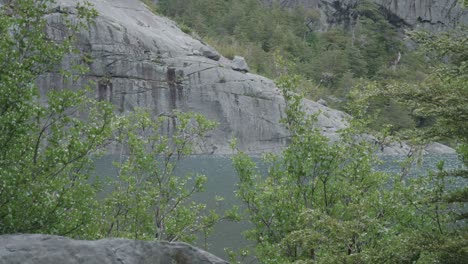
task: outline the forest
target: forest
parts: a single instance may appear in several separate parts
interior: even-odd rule
[[[73,19],[65,15],[64,41],[58,42],[48,38],[46,32],[49,1],[17,0],[0,8],[0,234],[31,233],[52,234],[90,240],[113,237],[143,240],[195,242],[197,237],[207,237],[219,221],[248,221],[251,227],[244,235],[256,245],[249,250],[227,251],[232,263],[243,263],[254,258],[258,263],[464,263],[468,261],[467,203],[468,191],[466,186],[468,155],[468,32],[466,26],[444,32],[411,31],[389,22],[378,6],[369,1],[359,1],[351,20],[345,20],[325,30],[320,29],[320,12],[300,8],[286,9],[276,5],[268,7],[255,0],[159,0],[157,4],[144,0],[155,14],[169,17],[177,22],[182,31],[213,46],[225,57],[244,56],[253,72],[275,80],[286,102],[285,114],[282,123],[290,134],[289,145],[280,153],[263,155],[268,170],[259,170],[252,157],[237,148],[235,138],[231,143],[233,151],[232,162],[239,179],[235,196],[241,204],[223,212],[191,199],[194,194],[203,192],[207,178],[202,175],[176,175],[176,164],[193,153],[195,144],[218,124],[197,113],[176,111],[167,115],[153,115],[150,109],[138,109],[125,115],[117,112],[111,103],[96,99],[90,85],[78,90],[64,88],[42,93],[35,82],[40,75],[56,69],[66,55],[75,53],[76,67],[70,72],[63,70],[64,80],[89,71],[81,61],[91,60],[74,46],[78,32],[88,29],[99,15],[90,4],[78,3]],[[326,101],[327,105],[350,113],[349,127],[340,131],[340,140],[332,142],[314,125],[318,116],[308,114],[301,103],[304,98]],[[412,151],[406,158],[399,173],[380,172],[373,168],[382,161],[376,153],[376,145],[363,139],[364,134],[373,135],[380,140],[404,141],[411,143]],[[461,165],[456,169],[446,169],[443,159],[435,165],[436,169],[414,177],[409,177],[410,171],[422,158],[423,145],[433,141],[442,142],[456,149]],[[125,157],[114,163],[118,175],[112,179],[98,179],[93,174],[94,161],[111,147],[125,149]],[[163,128],[164,122],[174,122],[176,128],[169,136]],[[222,197],[212,197],[217,202],[222,202]]]

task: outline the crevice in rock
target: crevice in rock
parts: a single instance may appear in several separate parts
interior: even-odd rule
[[[217,68],[216,66],[214,67],[210,67],[206,68],[196,71],[186,74],[187,77],[189,77],[194,74],[200,73],[206,71],[216,68]]]

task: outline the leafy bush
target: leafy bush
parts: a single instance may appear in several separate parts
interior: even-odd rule
[[[53,41],[45,34],[51,1],[18,0],[13,4],[0,6],[0,157],[0,234],[19,233],[38,233],[55,234],[90,239],[106,237],[122,237],[153,240],[174,240],[193,241],[196,231],[207,235],[213,225],[222,218],[235,219],[233,212],[221,217],[215,210],[207,211],[204,204],[189,202],[193,193],[202,191],[206,177],[197,174],[193,179],[176,175],[173,170],[178,160],[192,152],[194,147],[215,124],[200,115],[191,113],[179,113],[154,119],[147,111],[139,110],[127,116],[115,116],[113,107],[107,101],[94,99],[90,87],[74,90],[64,87],[52,89],[48,92],[40,91],[35,83],[39,76],[57,68],[70,51],[74,51],[71,71],[61,70],[64,80],[73,80],[73,76],[86,73],[87,68],[82,64],[90,64],[89,56],[74,50],[75,33],[86,28],[97,14],[89,5],[77,5],[76,17],[62,16],[65,25],[63,39]],[[110,143],[121,147],[122,153],[121,160],[115,164],[119,171],[118,177],[107,183],[111,192],[103,198],[99,196],[102,182],[92,178],[95,161]],[[173,124],[171,136],[162,134],[162,123]],[[109,81],[108,77],[103,77],[102,81]]]

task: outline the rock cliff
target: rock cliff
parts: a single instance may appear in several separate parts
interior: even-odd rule
[[[419,27],[434,31],[446,30],[462,25],[468,25],[468,10],[460,7],[458,0],[368,0],[378,5],[389,21],[400,26]],[[356,15],[356,8],[358,4],[364,2],[357,0],[279,0],[278,3],[283,7],[294,7],[301,6],[307,8],[319,10],[322,16],[321,19],[322,29],[325,30],[332,25],[345,23]],[[267,5],[271,5],[276,0],[263,0]]]
[[[78,47],[88,60],[81,63],[87,63],[91,71],[85,76],[80,76],[72,86],[79,88],[92,80],[98,98],[111,101],[122,112],[131,111],[137,107],[147,107],[156,115],[169,112],[175,109],[198,112],[219,123],[218,129],[208,136],[205,143],[197,152],[221,154],[230,153],[228,142],[233,137],[238,138],[239,148],[252,153],[278,150],[286,144],[287,133],[279,121],[284,115],[284,101],[274,82],[261,76],[249,73],[247,65],[238,67],[239,61],[232,62],[218,54],[213,48],[181,31],[174,22],[166,18],[154,15],[144,4],[137,0],[91,0],[99,14],[93,25],[78,35]],[[337,131],[345,126],[345,114],[311,101],[306,101],[305,105],[312,112],[321,112],[318,124],[326,135],[334,138]],[[59,0],[47,18],[49,22],[48,34],[59,41],[63,36],[63,22],[62,13],[66,12],[73,17],[75,0]],[[38,79],[39,87],[44,91],[65,85],[59,73],[52,72]],[[70,68],[72,59],[68,57],[61,67]]]
[[[461,25],[468,25],[468,9],[461,8],[458,0],[372,0],[375,2],[381,7],[388,12],[395,15],[409,25],[416,27],[421,27],[435,31],[451,29]]]
[[[67,85],[79,89],[89,83],[99,99],[111,101],[121,113],[125,113],[141,106],[150,109],[154,115],[167,114],[174,110],[198,112],[219,123],[218,128],[206,137],[196,152],[208,154],[230,154],[231,150],[228,143],[232,137],[238,138],[238,148],[249,153],[275,152],[283,148],[287,143],[288,134],[280,122],[284,115],[285,102],[274,82],[266,78],[248,72],[248,67],[241,57],[237,57],[232,61],[226,59],[210,46],[184,32],[171,20],[155,15],[140,0],[90,0],[99,14],[94,23],[78,35],[77,47],[82,53],[66,58],[60,68],[70,69],[77,60],[91,69],[86,75],[79,75],[73,83],[65,83],[58,71],[45,74],[37,80],[41,93]],[[317,125],[325,135],[333,140],[337,140],[337,131],[347,126],[346,114],[310,100],[304,100],[304,105],[310,113],[319,113]],[[65,37],[63,14],[67,13],[72,19],[76,12],[75,8],[76,0],[58,0],[47,16],[48,23],[47,34],[58,41]],[[394,144],[383,150],[384,154],[406,154],[409,148],[405,145]],[[170,133],[173,127],[173,122],[168,122],[166,129]]]
[[[130,263],[149,264],[167,264],[171,263],[178,264],[226,264],[229,263],[209,253],[184,243],[155,242],[139,241],[123,239],[106,239],[94,241],[73,240],[68,238],[56,236],[44,235],[4,235],[0,237],[0,264],[116,264]]]

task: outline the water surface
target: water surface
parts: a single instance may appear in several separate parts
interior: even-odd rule
[[[205,192],[194,196],[194,200],[201,202],[207,203],[210,208],[216,207],[219,209],[228,208],[239,203],[234,193],[238,179],[231,162],[230,156],[201,155],[188,157],[179,162],[176,168],[176,175],[183,175],[189,173],[202,174],[206,175],[208,179]],[[218,224],[212,234],[207,240],[210,252],[223,258],[227,258],[224,249],[229,248],[236,250],[242,248],[252,246],[252,242],[245,240],[241,233],[250,227],[246,222],[236,223],[224,221]],[[444,160],[446,169],[452,169],[459,168],[461,164],[456,155],[426,155],[423,160],[421,166],[414,166],[413,175],[423,175],[429,170],[435,170],[437,162]],[[117,171],[112,165],[112,161],[118,158],[114,156],[105,156],[96,162],[96,174],[102,176],[111,177],[115,177]],[[396,173],[400,171],[400,163],[405,157],[393,156],[382,156],[383,164],[376,166],[376,170]],[[260,158],[254,158],[260,170],[265,170],[266,165],[262,162]],[[214,196],[220,196],[225,198],[221,205],[214,203]],[[197,246],[204,247],[204,241],[201,237],[197,242]],[[466,186],[468,181],[457,181],[456,185],[461,185]]]

